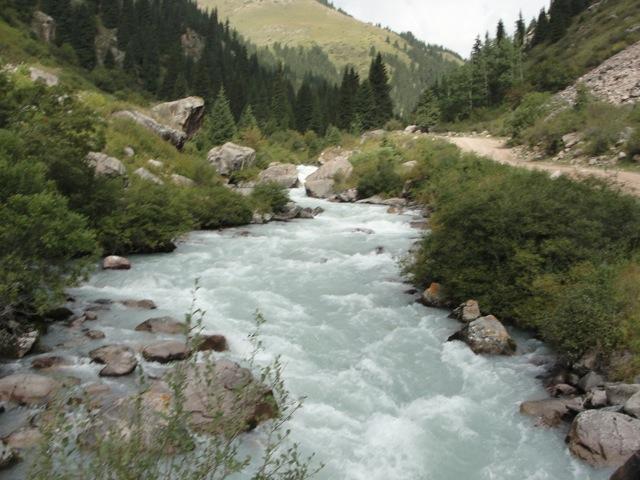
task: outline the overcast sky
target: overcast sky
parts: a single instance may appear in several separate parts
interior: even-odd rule
[[[488,30],[494,35],[498,20],[503,19],[509,30],[513,31],[513,25],[517,19],[519,11],[522,11],[527,23],[538,14],[541,8],[549,4],[549,0],[333,0],[334,5],[343,9],[358,19],[387,26],[396,31],[410,31],[425,42],[444,45],[467,58],[476,36]]]

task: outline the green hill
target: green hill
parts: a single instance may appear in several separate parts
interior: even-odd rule
[[[228,18],[231,25],[250,41],[261,48],[260,55],[264,60],[274,62],[283,61],[299,79],[308,72],[319,74],[332,81],[338,80],[345,66],[353,64],[361,75],[366,75],[373,52],[381,52],[393,71],[393,93],[399,112],[404,113],[413,108],[420,93],[445,72],[463,62],[458,55],[441,47],[425,44],[409,34],[398,34],[387,29],[360,21],[317,0],[198,0],[198,4],[205,8],[216,8],[221,19]]]

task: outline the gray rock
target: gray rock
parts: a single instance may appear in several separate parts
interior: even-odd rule
[[[640,391],[631,397],[624,405],[624,412],[627,414],[640,419]]]
[[[0,401],[8,401],[24,405],[39,405],[48,403],[53,397],[60,386],[58,382],[48,377],[34,374],[15,374],[0,379]]]
[[[605,386],[605,390],[607,395],[608,405],[623,405],[634,395],[640,391],[640,384],[609,384]]]
[[[138,331],[153,333],[176,334],[185,334],[187,325],[183,322],[182,322],[172,317],[166,316],[162,317],[152,318],[147,320],[136,326],[135,330]]]
[[[405,128],[404,132],[410,134],[421,133],[421,128],[416,125],[410,125]]]
[[[3,441],[0,441],[0,470],[6,469],[14,465],[19,459],[17,452]]]
[[[606,407],[608,405],[607,400],[607,396],[605,391],[601,389],[594,389],[587,394],[585,398],[585,406],[590,409],[598,409]]]
[[[9,436],[4,439],[9,448],[17,450],[21,450],[30,449],[37,446],[43,438],[42,434],[38,428],[23,428],[10,434]],[[2,461],[0,459],[0,469],[1,465]]]
[[[131,121],[145,128],[175,146],[178,150],[182,149],[187,139],[188,139],[187,134],[182,131],[160,123],[147,115],[137,111],[120,111],[111,115],[115,118],[127,120]]]
[[[201,127],[204,119],[205,109],[205,103],[203,99],[199,97],[188,97],[177,100],[159,104],[152,108],[152,112],[163,122],[170,126],[183,131],[187,136],[187,138],[192,138],[198,131]]]
[[[253,166],[256,159],[256,151],[249,147],[242,146],[229,142],[221,146],[211,149],[208,153],[207,160],[216,170],[221,175],[228,176],[233,173]]]
[[[53,73],[44,70],[40,68],[34,67],[29,67],[30,78],[34,82],[43,82],[47,87],[51,87],[59,85],[59,77]]]
[[[98,340],[106,338],[106,334],[103,332],[99,330],[90,330],[85,333],[86,337],[92,340]]]
[[[586,393],[598,387],[604,386],[605,382],[604,378],[598,374],[594,372],[589,372],[580,379],[577,386],[580,390]]]
[[[451,316],[456,319],[462,322],[467,323],[471,322],[481,317],[481,313],[479,305],[476,300],[469,300],[462,304],[452,312]]]
[[[107,256],[103,261],[102,265],[103,269],[108,270],[127,270],[131,269],[131,262],[126,258],[118,256]]]
[[[178,360],[186,360],[191,354],[189,347],[184,342],[176,341],[161,341],[146,346],[142,352],[143,357],[148,361],[153,361],[161,363],[167,363]]]
[[[614,473],[610,480],[636,480],[640,479],[640,451],[638,451],[622,466]]]
[[[164,163],[158,160],[154,159],[149,159],[147,162],[147,163],[150,167],[158,169],[162,169],[164,167]]]
[[[141,167],[134,171],[134,174],[143,180],[151,182],[157,185],[163,185],[164,183],[159,177],[153,174],[143,167]]]
[[[85,161],[94,168],[96,176],[114,177],[126,175],[126,169],[123,163],[119,160],[117,158],[111,157],[103,153],[95,152],[89,152],[85,158]]]
[[[97,363],[106,365],[99,373],[100,376],[124,376],[133,372],[138,364],[135,353],[130,347],[122,345],[107,345],[94,350],[89,353],[90,358]]]
[[[15,340],[15,354],[16,358],[22,358],[26,355],[31,352],[33,348],[38,341],[40,336],[39,332],[37,330],[33,330],[24,333],[17,336]]]
[[[334,190],[337,178],[347,179],[353,171],[353,167],[349,160],[353,153],[344,151],[341,155],[334,156],[328,160],[315,172],[308,177],[305,182],[305,188],[308,196],[316,198],[328,198],[336,193]]]
[[[157,309],[156,303],[151,300],[146,299],[138,300],[127,299],[120,302],[123,305],[129,308],[135,308],[145,310],[153,310]]]
[[[562,137],[562,141],[565,147],[567,148],[571,148],[581,141],[581,135],[582,134],[578,133],[573,132],[575,133],[569,133],[565,135]]]
[[[555,427],[560,425],[563,420],[567,420],[584,410],[583,401],[580,397],[575,398],[547,399],[523,402],[520,406],[520,413],[529,416],[536,418],[538,426]]]
[[[131,147],[126,147],[123,149],[123,153],[126,157],[130,157],[128,158],[135,156],[135,152],[133,148]]]
[[[259,184],[270,183],[275,183],[285,188],[294,188],[299,184],[297,168],[294,164],[286,164],[275,162],[270,164],[268,168],[260,173],[258,182]]]
[[[186,177],[178,174],[172,174],[170,178],[171,178],[172,183],[173,183],[178,186],[183,187],[191,187],[195,185],[195,182],[189,178]]]
[[[623,414],[598,410],[589,410],[579,414],[574,421],[567,437],[567,441],[570,451],[577,457],[597,468],[613,467],[618,468],[627,461],[636,451],[640,450],[640,420],[631,417]]]
[[[470,323],[461,330],[449,338],[449,341],[462,341],[468,344],[472,351],[477,354],[502,355],[513,355],[516,351],[517,347],[515,342],[508,333],[506,329],[496,317],[491,316],[482,317]]]
[[[64,357],[58,356],[46,356],[34,359],[31,363],[31,368],[38,370],[49,369],[68,364],[68,361]]]
[[[38,39],[46,43],[52,43],[56,37],[56,22],[52,17],[41,11],[38,10],[34,12],[31,23],[31,29]]]

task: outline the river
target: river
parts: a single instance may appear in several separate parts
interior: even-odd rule
[[[292,190],[291,197],[302,206],[321,206],[326,211],[314,220],[300,220],[212,232],[193,232],[173,254],[132,257],[134,268],[128,272],[99,271],[86,284],[72,292],[78,300],[138,298],[154,299],[159,308],[152,316],[168,315],[180,317],[189,309],[194,280],[199,279],[198,305],[207,311],[205,327],[228,336],[232,357],[243,358],[252,349],[246,337],[254,328],[254,312],[259,309],[267,320],[262,337],[266,349],[258,361],[267,363],[280,354],[285,364],[285,383],[294,396],[307,396],[304,406],[291,423],[292,435],[305,452],[314,452],[326,466],[317,478],[324,480],[588,480],[605,480],[610,472],[594,471],[571,457],[563,441],[564,431],[536,428],[532,420],[518,414],[519,402],[547,396],[536,377],[544,371],[531,360],[548,353],[541,343],[516,332],[520,353],[511,359],[476,356],[464,344],[444,342],[460,325],[447,317],[447,312],[426,308],[404,291],[410,288],[401,277],[399,261],[421,233],[409,226],[411,215],[390,215],[383,206],[338,204],[307,198],[302,188]],[[108,336],[102,343],[134,343],[148,335],[132,331],[134,326],[151,315],[115,307],[95,323]],[[98,367],[85,361],[73,374],[95,380]],[[259,441],[260,429],[247,436],[248,441]],[[371,229],[374,233],[355,232],[356,228]],[[301,166],[302,177],[312,170]]]

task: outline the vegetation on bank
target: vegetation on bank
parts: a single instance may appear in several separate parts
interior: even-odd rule
[[[406,138],[389,136],[384,145],[354,158],[354,174],[348,183],[366,188],[366,195],[396,196],[405,184],[409,196],[432,213],[430,220],[432,231],[422,239],[419,252],[406,268],[414,282],[425,287],[434,282],[440,283],[449,299],[456,305],[472,298],[478,300],[483,310],[535,331],[561,353],[574,360],[591,351],[601,352],[613,377],[632,378],[640,369],[640,206],[637,199],[619,192],[612,186],[594,180],[577,182],[564,177],[553,179],[544,173],[512,168],[469,154],[464,154],[449,143],[424,139],[408,143]],[[406,161],[415,161],[407,170]]]

